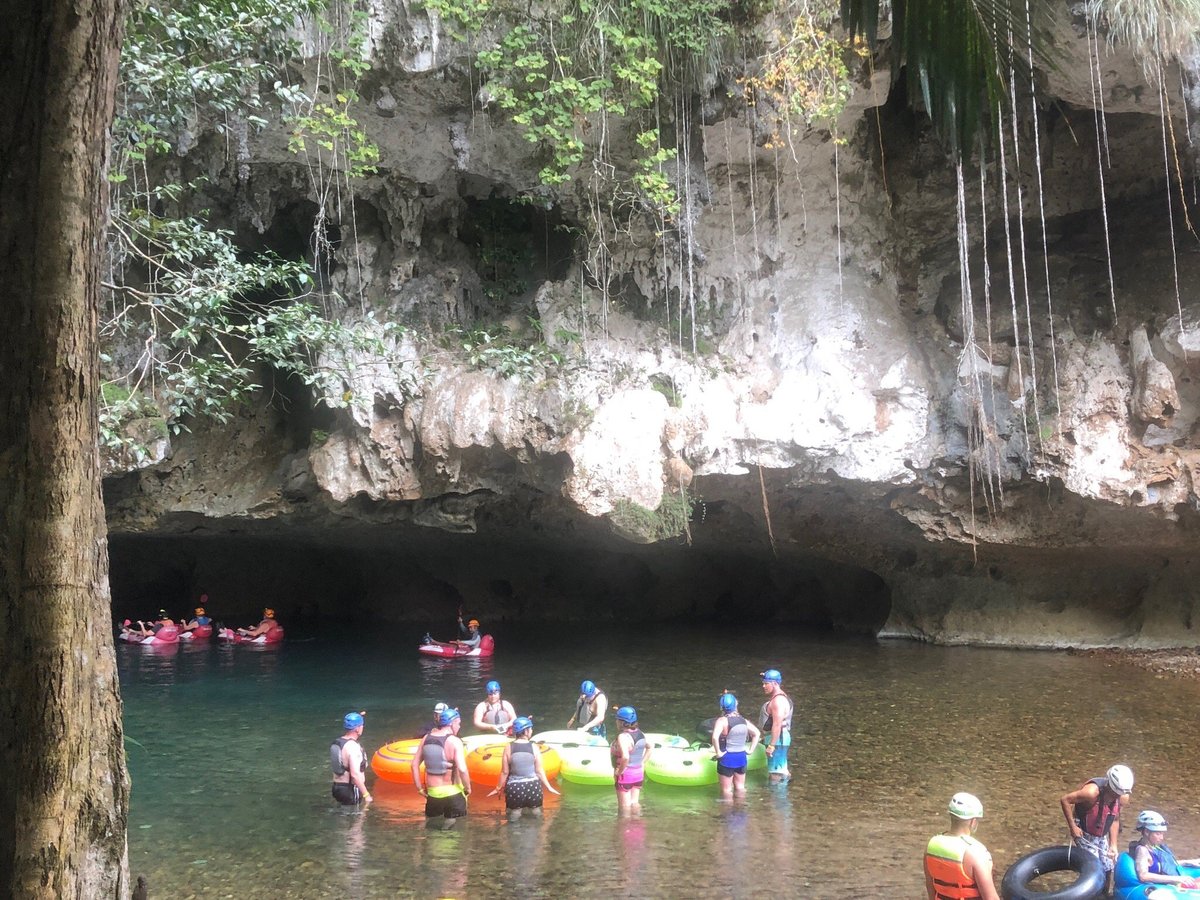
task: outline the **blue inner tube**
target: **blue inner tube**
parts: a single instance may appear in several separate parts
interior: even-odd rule
[[[1005,900],[1090,900],[1101,896],[1105,886],[1106,876],[1098,859],[1075,846],[1055,846],[1037,850],[1019,859],[1006,872],[1001,885],[1001,893]],[[1030,889],[1029,883],[1044,873],[1072,870],[1080,874],[1071,885],[1054,892],[1043,892]]]

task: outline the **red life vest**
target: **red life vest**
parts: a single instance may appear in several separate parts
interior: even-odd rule
[[[1120,796],[1110,793],[1110,798],[1107,802],[1103,802],[1107,785],[1107,778],[1093,778],[1088,783],[1096,784],[1101,791],[1095,803],[1081,813],[1076,807],[1075,820],[1084,833],[1097,837],[1102,837],[1108,834],[1109,829],[1112,823],[1119,818],[1121,810]]]
[[[967,850],[974,846],[982,848],[982,844],[970,837],[942,834],[929,839],[925,856],[925,870],[932,880],[935,900],[980,900],[981,895],[974,879],[966,873],[963,863]]]

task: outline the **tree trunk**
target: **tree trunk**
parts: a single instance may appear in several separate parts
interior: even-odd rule
[[[104,168],[122,27],[123,0],[0,0],[0,233],[0,898],[124,898],[129,892],[126,855],[127,781],[109,597],[106,533],[101,496],[97,439],[99,254],[108,204]]]

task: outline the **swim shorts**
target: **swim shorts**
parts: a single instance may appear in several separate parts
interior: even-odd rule
[[[744,750],[735,752],[725,752],[717,761],[717,770],[719,775],[727,777],[737,774],[745,774],[747,770],[747,755]]]
[[[622,771],[620,775],[615,782],[615,787],[617,791],[628,792],[634,789],[643,787],[644,782],[644,768],[640,766],[638,767],[628,767]]]
[[[791,741],[790,732],[785,729],[781,734],[779,744],[775,745],[773,753],[768,755],[768,765],[767,770],[769,774],[783,773],[788,767],[788,752]]]
[[[541,782],[536,778],[514,780],[510,778],[505,785],[505,797],[507,809],[539,808],[543,806],[543,792]]]
[[[448,819],[462,817],[467,815],[467,801],[460,785],[448,785],[446,786],[436,786],[428,789],[425,810],[426,818],[442,817]]]
[[[361,802],[362,797],[356,785],[352,783],[332,783],[332,798],[342,805],[356,805]]]

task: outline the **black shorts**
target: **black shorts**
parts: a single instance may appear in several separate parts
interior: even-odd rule
[[[465,795],[461,791],[447,797],[442,798],[426,797],[425,814],[426,818],[442,817],[448,819],[462,817],[467,815],[467,803]]]
[[[747,766],[743,765],[738,767],[729,767],[722,765],[718,760],[717,771],[720,776],[729,777],[736,775],[744,775],[747,771]]]
[[[507,781],[505,788],[506,809],[511,809],[539,808],[543,806],[543,792],[541,782],[535,779],[516,781]]]
[[[362,796],[356,785],[352,783],[335,783],[332,784],[332,797],[339,803],[345,805],[356,805],[361,802]]]

